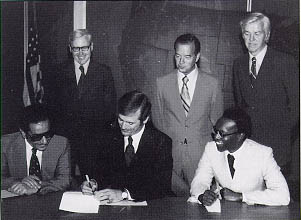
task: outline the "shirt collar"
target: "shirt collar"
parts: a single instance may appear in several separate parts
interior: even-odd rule
[[[256,60],[259,61],[259,60],[262,61],[267,51],[267,45],[265,45],[265,47],[255,56],[254,56],[250,53],[249,52],[249,57],[250,61],[253,57],[256,57]]]
[[[131,136],[133,140],[133,144],[135,152],[135,153],[137,152],[139,143],[141,139],[143,133],[145,129],[145,124],[144,124],[141,130],[137,133]],[[130,136],[124,136],[124,140],[125,146],[124,144],[124,149],[125,151],[127,144],[128,146],[128,137]]]
[[[196,63],[195,66],[194,70],[192,70],[189,74],[185,75],[185,74],[179,71],[177,71],[177,73],[178,79],[182,81],[183,77],[187,76],[190,82],[191,81],[195,81],[197,77],[198,73],[198,69]]]
[[[88,66],[89,68],[90,59],[84,64],[83,65],[85,71],[84,73],[86,76],[88,68]],[[75,69],[78,70],[81,65],[77,62],[74,60]]]
[[[225,153],[226,158],[228,154],[229,154],[233,155],[235,159],[239,158],[242,153],[243,149],[245,145],[245,141],[244,141],[240,148],[234,152],[232,153],[231,154],[228,150],[226,151],[225,152]]]

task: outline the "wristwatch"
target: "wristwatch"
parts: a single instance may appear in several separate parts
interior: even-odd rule
[[[125,191],[122,191],[122,195],[121,195],[123,199],[127,199],[128,197],[128,195],[127,190],[123,190]]]

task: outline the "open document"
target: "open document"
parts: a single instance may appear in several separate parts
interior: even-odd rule
[[[59,209],[62,210],[71,212],[82,213],[98,213],[99,205],[121,206],[147,206],[147,202],[145,201],[141,202],[137,202],[125,200],[119,201],[121,202],[112,203],[108,203],[108,201],[102,201],[100,202],[93,197],[95,196],[89,195],[83,195],[82,192],[65,192],[62,197]]]

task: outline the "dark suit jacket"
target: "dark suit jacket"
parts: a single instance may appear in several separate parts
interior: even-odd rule
[[[269,47],[260,68],[257,79],[253,81],[254,88],[251,88],[249,73],[249,55],[247,54],[235,60],[233,68],[234,72],[233,81],[234,79],[234,93],[236,104],[245,109],[250,116],[252,121],[252,139],[260,143],[273,148],[276,161],[280,166],[285,164],[290,161],[291,156],[290,141],[290,132],[292,127],[297,123],[299,116],[299,72],[293,58],[286,54],[278,52]]]
[[[150,125],[146,127],[139,143],[138,149],[132,162],[129,168],[126,165],[124,154],[124,138],[120,131],[114,131],[110,137],[109,143],[105,147],[105,153],[101,155],[97,169],[99,176],[97,177],[97,181],[101,186],[101,188],[110,188],[123,190],[125,188],[129,191],[132,198],[136,200],[146,200],[164,197],[171,194],[171,184],[172,164],[173,162],[171,149],[172,145],[171,139],[166,135]]]
[[[97,132],[102,130],[106,123],[111,122],[115,115],[116,101],[116,94],[113,79],[110,68],[104,65],[101,65],[95,62],[91,58],[84,82],[84,90],[83,94],[79,99],[79,93],[75,73],[74,61],[72,60],[62,64],[58,70],[59,74],[56,81],[58,90],[54,101],[56,114],[55,117],[57,120],[57,127],[59,132],[69,137],[74,135],[76,131],[80,130],[80,133],[88,134]]]
[[[54,191],[63,190],[70,186],[69,185],[71,180],[70,171],[70,154],[69,145],[67,139],[63,137],[55,135],[51,140],[48,145],[46,150],[43,152],[42,157],[41,171],[42,175],[42,187],[51,187]],[[26,153],[26,147],[25,142],[19,131],[18,133],[14,133],[2,136],[1,143],[2,150],[1,153],[1,189],[6,189],[10,187],[15,181],[20,181],[27,176]]]

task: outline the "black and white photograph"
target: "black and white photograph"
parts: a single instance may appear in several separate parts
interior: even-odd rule
[[[209,219],[242,219],[279,220],[300,219],[300,2],[296,0],[190,0],[120,1],[0,1],[1,17],[1,220],[22,219],[70,219],[143,220],[176,219],[186,220]]]

